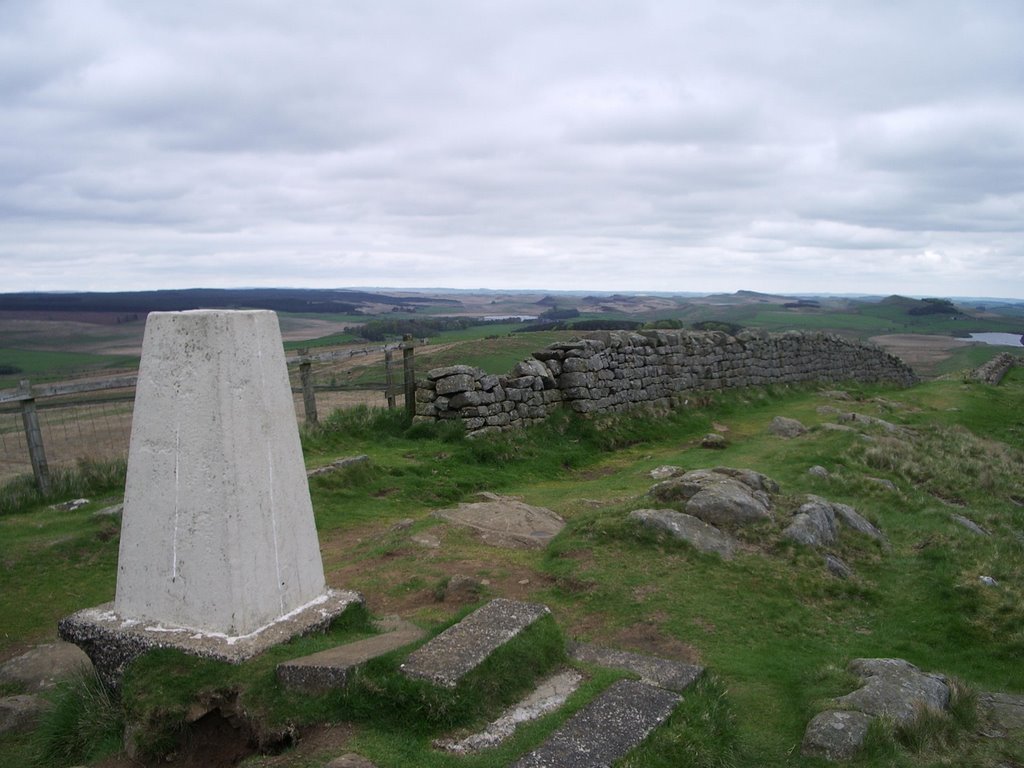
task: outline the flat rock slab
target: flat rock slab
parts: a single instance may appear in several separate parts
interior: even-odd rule
[[[698,680],[704,674],[704,668],[700,666],[626,651],[606,648],[594,644],[577,643],[568,648],[570,657],[575,660],[607,668],[629,671],[640,676],[641,681],[664,689],[681,692]]]
[[[343,687],[354,669],[380,656],[421,639],[425,633],[418,627],[410,624],[410,628],[366,638],[298,658],[294,658],[278,666],[278,678],[285,687],[312,693]]]
[[[458,754],[464,754],[496,746],[508,739],[520,724],[534,720],[561,707],[582,682],[582,675],[574,670],[567,670],[552,676],[541,682],[535,690],[522,700],[511,707],[483,730],[460,740],[446,739],[435,741],[434,747]]]
[[[669,717],[681,699],[677,694],[642,682],[621,679],[608,688],[597,698],[572,717],[542,745],[513,764],[513,768],[606,768],[626,755]]]
[[[454,688],[464,676],[475,669],[495,651],[534,623],[550,613],[549,609],[542,604],[525,603],[501,598],[491,601],[446,630],[412,653],[401,667],[403,673],[409,678],[426,680],[447,688]]]
[[[276,672],[278,680],[288,688],[314,693],[342,687],[346,684],[352,671],[368,661],[421,639],[425,633],[414,625],[410,624],[405,628],[342,645],[303,657],[284,662],[278,666]]]
[[[362,595],[354,591],[329,590],[326,594],[311,603],[248,635],[235,637],[182,627],[170,627],[124,619],[115,612],[111,603],[78,612],[61,620],[57,627],[61,638],[77,645],[89,656],[101,678],[109,687],[118,688],[125,669],[131,661],[150,650],[161,648],[174,648],[190,655],[234,663],[239,663],[291,638],[327,629],[331,622],[351,606],[364,604]]]
[[[517,498],[500,496],[490,493],[482,493],[483,501],[459,504],[458,507],[433,511],[433,515],[454,524],[469,527],[479,532],[484,542],[501,548],[542,548],[564,528],[565,522],[559,515],[548,509],[527,504]]]
[[[59,641],[34,647],[20,656],[8,660],[0,666],[0,683],[14,684],[31,693],[53,688],[60,679],[73,675],[77,672],[90,670],[91,663],[87,655],[74,644]]]
[[[983,692],[978,694],[978,707],[985,711],[994,725],[1005,730],[1024,730],[1024,694],[1012,694],[993,692]]]

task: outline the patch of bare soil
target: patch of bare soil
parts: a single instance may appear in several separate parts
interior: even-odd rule
[[[891,334],[872,337],[871,341],[902,360],[919,372],[926,372],[931,370],[938,364],[949,358],[954,350],[972,342],[947,336],[908,334]]]
[[[662,626],[663,618],[657,614],[653,614],[643,621],[628,627],[616,628],[607,625],[603,616],[599,614],[586,614],[578,617],[558,616],[559,623],[564,625],[567,637],[597,644],[620,650],[625,650],[647,655],[676,660],[691,664],[701,663],[699,650],[694,646],[675,637]]]

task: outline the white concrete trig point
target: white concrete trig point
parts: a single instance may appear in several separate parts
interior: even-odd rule
[[[324,626],[362,596],[326,588],[277,315],[269,311],[152,312],[148,317],[138,380],[128,464],[115,602],[77,613],[60,622],[61,635],[83,647],[108,681],[116,683],[126,663],[149,647],[176,647],[188,652],[233,661],[242,660],[292,636]]]

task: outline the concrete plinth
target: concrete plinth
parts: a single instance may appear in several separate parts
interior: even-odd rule
[[[261,646],[240,639],[276,635],[270,629],[296,613],[334,600],[326,588],[278,321],[273,311],[200,311],[151,313],[147,321],[136,394],[126,485],[114,604],[78,614],[61,623],[92,627],[105,638],[112,631],[155,633],[174,646],[179,638],[203,638],[203,654],[235,659],[239,649]],[[343,592],[345,605],[359,596]],[[223,654],[210,650],[220,642]]]

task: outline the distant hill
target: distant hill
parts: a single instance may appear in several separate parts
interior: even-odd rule
[[[179,311],[204,308],[219,309],[266,309],[283,312],[303,313],[356,314],[366,305],[388,305],[410,309],[418,305],[443,305],[460,306],[458,301],[424,296],[407,297],[348,290],[287,289],[185,289],[132,292],[100,293],[22,293],[0,294],[0,311],[17,312],[97,312],[127,314],[145,314],[152,311]]]

